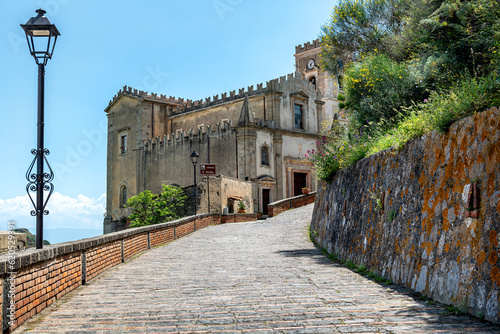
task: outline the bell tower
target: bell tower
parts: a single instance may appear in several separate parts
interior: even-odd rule
[[[322,70],[320,66],[320,60],[321,44],[318,38],[312,42],[308,42],[303,45],[296,46],[295,56],[296,67],[296,71],[304,75],[308,81],[321,91],[322,95],[322,101],[325,102],[322,113],[321,118],[322,121],[330,121],[335,118],[337,120],[339,110],[337,96],[341,91],[341,87],[339,87],[339,76],[330,76],[327,72]]]

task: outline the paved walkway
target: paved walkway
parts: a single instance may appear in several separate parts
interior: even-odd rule
[[[65,297],[53,307],[14,332],[19,333],[29,328],[28,333],[255,333],[499,333],[498,327],[464,316],[460,317],[447,315],[444,309],[427,305],[412,298],[402,289],[380,285],[347,269],[329,262],[309,241],[307,229],[312,211],[312,205],[298,209],[287,211],[274,218],[259,222],[231,224],[206,228],[163,247],[146,252],[129,262],[116,267]]]

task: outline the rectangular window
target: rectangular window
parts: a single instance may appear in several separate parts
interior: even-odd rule
[[[302,105],[296,104],[294,106],[294,117],[295,121],[294,126],[296,129],[303,129],[303,112]]]
[[[120,138],[120,154],[126,154],[127,152],[127,135],[121,135]]]

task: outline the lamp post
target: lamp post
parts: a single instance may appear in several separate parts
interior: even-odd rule
[[[196,169],[197,159],[199,158],[199,154],[195,151],[193,151],[190,156],[192,164],[193,164],[193,168],[194,186],[194,215],[196,215],[196,197],[197,193],[196,188]]]
[[[52,182],[54,175],[46,157],[50,153],[48,149],[44,148],[44,81],[45,69],[48,59],[51,59],[57,38],[60,34],[55,25],[51,24],[45,15],[45,11],[41,9],[36,10],[37,16],[29,19],[27,23],[21,26],[26,35],[30,53],[34,57],[35,61],[38,66],[38,97],[37,132],[37,149],[30,152],[35,156],[25,176],[29,182],[26,189],[34,208],[31,212],[31,216],[36,216],[36,248],[39,249],[43,248],[43,216],[49,213],[45,208],[48,201],[54,189]],[[44,162],[46,163],[49,170],[48,174],[44,172]],[[36,192],[36,203],[33,199],[30,192]],[[48,195],[44,202],[44,191],[49,191]],[[36,173],[33,171],[36,163]]]

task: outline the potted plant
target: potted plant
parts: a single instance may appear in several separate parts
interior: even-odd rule
[[[303,187],[302,189],[302,193],[305,194],[309,194],[310,190],[308,187]]]
[[[243,201],[239,201],[238,206],[238,213],[246,213],[246,209],[245,205]]]

